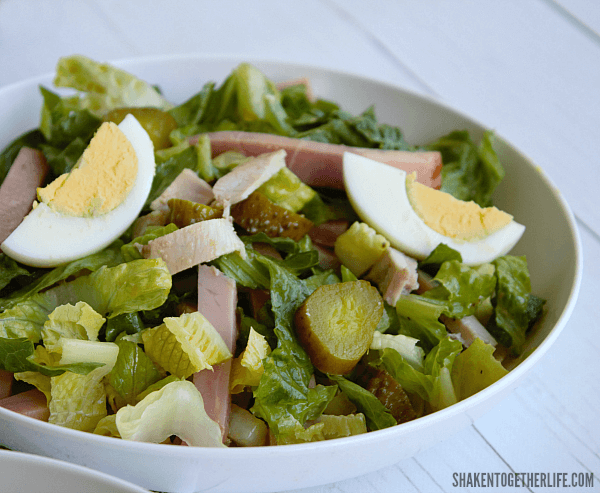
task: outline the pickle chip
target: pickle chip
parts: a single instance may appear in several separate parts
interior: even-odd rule
[[[295,326],[300,342],[308,353],[314,366],[324,373],[342,375],[351,371],[368,349],[371,343],[375,329],[383,314],[383,301],[379,291],[366,280],[354,281],[320,286],[308,297],[295,314]]]
[[[288,237],[298,241],[313,227],[313,222],[299,214],[290,211],[283,207],[277,205],[272,202],[263,194],[259,192],[253,192],[248,198],[231,206],[231,215],[236,223],[245,229],[251,234],[262,232],[271,237]]]

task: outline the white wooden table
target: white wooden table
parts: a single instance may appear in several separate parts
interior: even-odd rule
[[[321,65],[394,83],[437,98],[488,125],[529,155],[559,186],[576,216],[584,249],[584,274],[580,297],[569,323],[556,343],[513,394],[463,432],[405,461],[362,477],[300,491],[304,493],[445,492],[462,490],[453,486],[453,472],[470,471],[595,473],[595,490],[600,488],[600,344],[598,337],[600,310],[600,177],[600,3],[595,0],[416,1],[402,0],[343,0],[267,1],[119,0],[0,0],[0,86],[53,70],[58,57],[78,52],[102,61],[158,54],[231,54]],[[553,491],[557,488],[533,488],[528,491]]]

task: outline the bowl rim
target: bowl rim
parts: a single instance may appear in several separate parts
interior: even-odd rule
[[[516,385],[521,378],[539,361],[557,339],[568,321],[575,307],[581,285],[583,272],[583,255],[580,234],[574,214],[563,195],[547,174],[526,155],[497,132],[493,131],[503,144],[522,157],[524,162],[536,170],[553,194],[566,218],[575,252],[575,272],[567,301],[555,324],[539,345],[505,376],[481,391],[448,407],[412,421],[384,429],[338,439],[281,446],[241,447],[214,448],[210,447],[169,447],[170,455],[184,458],[208,456],[219,459],[224,453],[228,457],[234,455],[240,459],[272,454],[297,456],[299,452],[309,452],[316,447],[320,449],[337,448],[341,443],[367,446],[373,441],[378,442],[387,437],[395,435],[400,438],[404,435],[426,428],[435,423],[460,414],[466,414],[469,409]],[[228,63],[232,65],[243,62],[257,65],[282,66],[297,71],[319,71],[330,76],[343,77],[365,81],[399,93],[403,97],[409,97],[441,108],[460,117],[481,130],[489,130],[488,126],[437,98],[393,83],[346,70],[333,69],[317,64],[297,63],[274,58],[226,54],[181,53],[177,54],[150,55],[115,59],[105,62],[135,73],[135,66],[188,60],[198,62]],[[25,426],[40,427],[40,431],[54,435],[65,434],[74,439],[91,440],[105,446],[125,447],[133,452],[165,452],[163,444],[117,440],[113,438],[56,426],[47,422],[39,421],[0,407],[0,417],[19,422]],[[0,100],[8,92],[53,81],[54,72],[47,72],[0,87]]]
[[[32,467],[47,466],[62,474],[67,474],[73,477],[73,481],[78,480],[88,480],[91,478],[102,482],[105,487],[115,488],[118,487],[119,491],[131,493],[144,493],[148,491],[140,486],[122,479],[97,470],[74,463],[49,457],[16,451],[0,449],[0,459],[4,464],[7,460],[14,464]]]

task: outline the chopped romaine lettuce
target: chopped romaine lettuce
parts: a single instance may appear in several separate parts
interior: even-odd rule
[[[194,384],[188,381],[174,381],[166,385],[159,390],[149,394],[141,401],[134,406],[129,405],[120,409],[116,415],[116,428],[123,439],[156,443],[161,443],[172,435],[178,436],[190,446],[217,447],[223,447],[221,432],[219,425],[208,417],[204,408],[204,401]]]
[[[337,387],[317,385],[313,388],[309,388],[310,379],[313,374],[313,367],[307,354],[298,342],[292,328],[292,320],[295,312],[309,294],[309,290],[303,282],[271,260],[263,257],[258,261],[268,268],[270,276],[272,311],[275,317],[275,332],[278,338],[278,345],[264,361],[264,372],[258,387],[254,392],[255,401],[251,411],[266,421],[278,440],[289,433],[293,433],[299,423],[301,427],[308,420],[317,418],[335,394]]]
[[[494,292],[496,281],[494,274],[495,269],[493,265],[487,264],[471,267],[465,265],[456,260],[443,262],[434,279],[439,285],[423,294],[424,298],[446,301],[447,307],[443,313],[452,318],[459,319],[474,313],[478,304],[485,299],[489,298]]]
[[[167,110],[172,109],[172,104],[167,101],[156,89],[146,82],[123,70],[107,64],[102,64],[80,55],[75,55],[67,57],[60,58],[57,65],[54,83],[55,87],[65,87],[74,89],[83,93],[77,99],[77,106],[81,109],[86,109],[96,115],[101,116],[110,110],[117,108],[130,107],[152,107]]]
[[[137,402],[137,396],[147,389],[151,385],[157,382],[161,379],[161,375],[150,359],[138,345],[127,341],[119,341],[117,343],[119,350],[116,362],[109,376],[109,381],[111,385],[119,394],[128,405]]]
[[[540,315],[544,301],[537,297],[532,298],[529,273],[526,258],[522,256],[513,256],[507,255],[492,261],[496,268],[497,285],[496,294],[492,301],[495,309],[494,314],[487,327],[491,334],[503,345],[510,348],[517,355],[521,353],[527,331]]]
[[[416,394],[429,403],[433,410],[439,410],[454,404],[457,400],[451,377],[453,362],[462,349],[462,345],[459,341],[446,337],[426,355],[423,372],[417,370],[394,349],[387,348],[382,351],[381,362],[385,368],[402,387],[405,391]]]
[[[337,383],[342,391],[365,417],[368,428],[372,431],[386,428],[397,424],[395,419],[384,405],[379,400],[376,396],[359,385],[341,376],[330,375],[330,378]]]
[[[508,372],[499,361],[493,357],[494,347],[485,343],[477,337],[468,348],[457,356],[452,367],[451,376],[458,400],[462,400],[467,398],[494,383]]]

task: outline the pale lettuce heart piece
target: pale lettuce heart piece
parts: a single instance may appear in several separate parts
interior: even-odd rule
[[[230,383],[230,392],[233,394],[242,392],[246,386],[254,387],[259,385],[261,377],[264,372],[263,359],[270,354],[270,348],[264,336],[260,334],[251,327],[246,348],[238,358],[234,359],[232,363]]]
[[[162,325],[142,332],[145,352],[151,360],[169,372],[181,378],[186,378],[198,371],[206,369],[212,369],[212,365],[221,363],[231,358],[232,354],[218,332],[206,318],[199,312],[185,313],[179,317],[165,317]]]
[[[50,416],[48,422],[61,426],[82,431],[93,432],[100,420],[107,415],[106,400],[106,393],[103,382],[103,378],[107,374],[106,365],[96,369],[85,375],[76,374],[68,371],[58,376],[51,378],[51,399],[49,403]]]
[[[80,97],[74,97],[73,101],[78,109],[86,109],[97,116],[101,117],[111,109],[123,107],[153,107],[165,110],[171,109],[172,105],[151,85],[126,71],[110,65],[100,63],[80,55],[59,58],[55,75],[54,86],[72,88],[83,93]]]
[[[44,324],[41,334],[45,346],[49,351],[54,351],[58,342],[61,337],[92,341],[97,341],[99,331],[106,319],[99,314],[85,302],[80,301],[73,305],[69,303],[57,307],[49,314],[48,319]]]
[[[134,406],[129,405],[120,409],[116,415],[116,427],[122,439],[155,443],[161,443],[172,435],[176,435],[191,446],[206,447],[226,447],[223,443],[220,426],[208,416],[204,408],[204,402],[202,396],[193,383],[186,381],[176,381],[168,384],[159,390],[148,394],[144,399]]]

